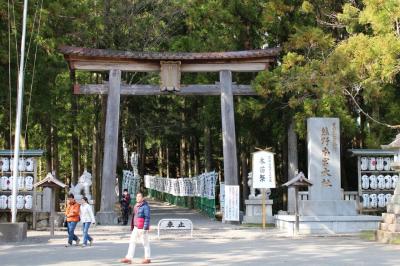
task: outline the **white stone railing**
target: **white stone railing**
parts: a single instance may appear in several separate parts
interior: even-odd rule
[[[344,191],[342,197],[343,200],[357,200],[358,196],[358,192],[356,191]],[[308,191],[299,191],[298,194],[299,200],[308,200]]]

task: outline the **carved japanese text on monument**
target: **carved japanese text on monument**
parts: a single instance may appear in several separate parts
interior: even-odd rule
[[[308,173],[310,179],[314,184],[310,189],[310,197],[314,200],[320,199],[339,200],[340,198],[340,134],[339,119],[335,118],[309,118],[307,124],[308,138]]]
[[[325,186],[331,186],[331,179],[330,181],[331,176],[329,167],[330,167],[329,163],[330,159],[330,152],[329,148],[330,136],[328,127],[322,127],[321,130],[321,147],[322,145],[321,154],[322,169],[321,173],[322,179],[321,183]]]

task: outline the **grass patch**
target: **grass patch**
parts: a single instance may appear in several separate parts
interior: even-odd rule
[[[376,239],[375,235],[375,231],[373,230],[364,230],[366,231],[361,231],[360,234],[360,238],[363,240],[371,241],[375,241]]]

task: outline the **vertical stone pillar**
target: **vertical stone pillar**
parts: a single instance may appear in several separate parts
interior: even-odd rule
[[[102,176],[101,199],[100,212],[97,213],[97,221],[101,224],[116,224],[116,215],[114,212],[114,205],[116,200],[115,189],[115,183],[117,163],[118,141],[119,120],[120,104],[121,71],[114,69],[110,71],[109,78],[109,87],[107,103],[106,123],[105,128],[104,150],[103,163]]]
[[[236,145],[235,123],[234,118],[234,106],[232,90],[232,75],[231,71],[224,70],[220,72],[221,100],[222,131],[223,146],[224,168],[224,175],[225,185],[239,185],[238,178],[237,156]]]
[[[288,178],[289,180],[295,177],[296,173],[298,169],[298,158],[297,139],[297,135],[295,131],[295,126],[294,119],[293,119],[290,124],[288,130],[287,135],[288,133]],[[288,191],[288,197],[287,210],[290,214],[295,212],[295,205],[296,201],[295,194],[295,188],[289,186]]]

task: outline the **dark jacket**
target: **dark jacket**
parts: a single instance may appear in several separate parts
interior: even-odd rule
[[[123,195],[123,196],[120,202],[121,203],[121,207],[124,209],[129,209],[130,201],[130,196],[128,193],[127,195]]]
[[[137,218],[144,218],[144,224],[143,229],[145,230],[149,230],[150,224],[150,208],[147,202],[147,201],[144,200],[140,203],[136,203],[134,210],[133,216],[131,222],[131,229],[132,231],[135,226],[137,227]]]

